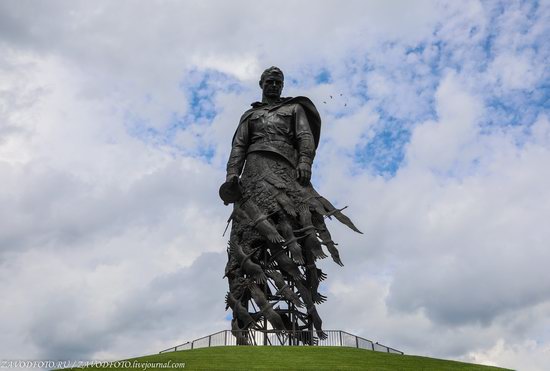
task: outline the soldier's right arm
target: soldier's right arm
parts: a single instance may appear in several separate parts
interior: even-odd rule
[[[244,165],[249,144],[249,138],[248,119],[243,119],[240,123],[233,138],[232,147],[227,166],[227,174],[226,181],[230,181],[233,179],[238,178],[242,171]]]

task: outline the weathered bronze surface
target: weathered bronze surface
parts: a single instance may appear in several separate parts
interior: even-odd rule
[[[322,321],[315,306],[327,299],[318,292],[319,283],[327,277],[316,265],[316,261],[327,257],[322,247],[326,247],[334,262],[343,266],[339,252],[325,224],[325,218],[334,217],[355,231],[361,233],[347,216],[316,192],[311,183],[311,167],[319,141],[321,126],[320,116],[314,104],[307,97],[281,98],[284,81],[282,70],[272,66],[261,75],[262,101],[253,103],[251,108],[243,114],[233,138],[231,154],[227,166],[226,182],[220,187],[220,196],[225,204],[233,203],[233,211],[230,217],[232,224],[225,275],[229,283],[229,292],[226,297],[227,307],[233,310],[232,329],[238,336],[240,345],[250,342],[241,330],[251,329],[314,330],[320,339],[327,337],[322,328]],[[308,336],[296,336],[295,342],[313,344],[315,340]]]

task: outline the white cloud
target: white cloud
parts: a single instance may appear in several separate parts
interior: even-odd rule
[[[460,166],[462,161],[468,163],[474,159],[475,153],[468,154],[468,148],[478,131],[477,123],[481,112],[480,104],[476,98],[464,91],[454,74],[450,72],[441,82],[435,94],[436,104],[436,110],[439,120],[438,122],[431,121],[425,123],[414,129],[408,150],[408,156],[409,166],[413,167],[417,166],[430,168],[435,171],[447,172]]]
[[[489,365],[496,365],[492,360],[496,359],[503,360],[501,362],[517,369],[534,370],[542,371],[546,370],[550,356],[550,348],[546,345],[539,344],[535,341],[531,340],[520,343],[514,343],[510,344],[504,339],[500,339],[493,347],[483,352],[475,352],[469,355],[467,359],[471,362]]]
[[[511,54],[499,54],[492,63],[491,68],[496,80],[501,84],[503,89],[507,90],[512,89],[527,89],[531,90],[542,77],[542,72],[537,65],[533,67],[531,53],[524,53],[523,55]],[[535,71],[536,67],[540,71]]]

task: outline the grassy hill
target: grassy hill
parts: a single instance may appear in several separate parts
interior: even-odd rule
[[[417,356],[398,355],[353,348],[337,347],[213,347],[151,355],[122,361],[116,368],[112,365],[105,367],[91,367],[91,369],[128,370],[144,369],[148,371],[153,370],[331,370],[373,370],[377,371],[412,370],[430,370],[439,371],[470,370],[489,371],[506,369]],[[159,363],[155,368],[154,363]],[[175,363],[186,363],[179,365]]]

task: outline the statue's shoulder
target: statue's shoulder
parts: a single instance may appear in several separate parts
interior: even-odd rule
[[[320,137],[321,125],[321,120],[320,115],[317,109],[312,101],[308,98],[304,96],[297,96],[289,99],[285,101],[285,104],[297,104],[301,105],[305,112],[315,141],[315,145],[317,148],[319,141]]]
[[[308,115],[311,120],[312,117],[314,121],[320,121],[320,117],[318,112],[315,106],[312,101],[308,98],[304,96],[299,96],[295,97],[288,97],[282,98],[280,102],[274,109],[289,105],[301,105],[304,109]],[[255,102],[251,104],[252,107],[243,113],[238,123],[241,124],[245,121],[256,111],[265,108],[265,104],[259,102]]]
[[[304,109],[317,111],[317,110],[314,104],[308,97],[302,96],[298,96],[294,97],[290,97],[286,98],[282,101],[282,105],[301,105]]]
[[[300,105],[304,106],[304,108],[308,109],[312,109],[316,110],[315,106],[312,101],[308,98],[304,96],[298,96],[294,97],[283,97],[275,107],[281,107],[291,105]],[[252,110],[254,110],[254,108],[260,108],[264,105],[260,102],[254,102],[252,105]]]
[[[297,97],[293,97],[285,98],[286,103],[291,104],[304,104],[306,105],[315,107],[315,106],[311,100],[307,97],[303,96],[295,96]]]
[[[243,123],[251,114],[260,108],[259,102],[255,102],[251,104],[252,106],[253,107],[249,109],[243,113],[239,121],[239,124]]]

